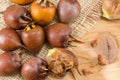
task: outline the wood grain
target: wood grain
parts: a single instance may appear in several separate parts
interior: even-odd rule
[[[81,77],[78,78],[78,80],[120,80],[120,58],[119,60],[120,56],[120,23],[119,19],[118,21],[110,21],[102,19],[100,21],[99,20],[95,26],[95,29],[92,30],[79,40],[85,42],[80,44],[76,43],[71,44],[77,47],[69,47],[68,49],[72,51],[78,58],[79,62],[79,69],[82,73],[82,70],[86,68],[87,70],[87,68],[91,70],[92,70],[93,73],[88,75],[86,75],[82,74]],[[98,64],[98,62],[97,58],[99,53],[95,48],[91,47],[91,41],[95,40],[101,33],[103,33],[104,32],[110,32],[114,37],[117,43],[119,50],[118,54],[118,58],[117,58],[116,62],[113,63],[108,65],[102,66]],[[65,77],[59,79],[55,78],[51,78],[51,80],[74,80],[74,79],[71,74],[72,73],[67,73]]]

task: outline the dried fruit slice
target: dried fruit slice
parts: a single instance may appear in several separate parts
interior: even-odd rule
[[[95,45],[94,44],[98,44],[94,47],[96,47],[100,54],[104,54],[105,58],[107,61],[107,63],[112,63],[116,61],[118,53],[118,47],[114,37],[113,36],[113,35],[108,32],[104,32],[104,34],[103,32],[97,40],[97,42],[95,41],[91,44]],[[94,43],[94,42],[95,42],[96,43]]]

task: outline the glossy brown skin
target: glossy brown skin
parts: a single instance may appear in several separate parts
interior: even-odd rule
[[[20,56],[16,54],[12,54],[11,52],[4,52],[4,53],[0,55],[0,75],[5,76],[11,75],[16,73],[19,72],[19,71],[21,67],[21,60]]]
[[[36,57],[32,57],[26,61],[23,66],[21,70],[21,75],[23,76],[24,80],[45,80],[46,77],[48,73],[49,72],[40,68],[41,66],[47,68],[48,66],[48,65],[43,59]]]
[[[30,8],[30,12],[33,19],[34,20],[40,24],[41,25],[46,25],[50,23],[54,18],[56,13],[56,9],[54,5],[53,4],[50,6],[43,6],[39,4],[41,3],[37,3],[37,1],[36,1],[34,2],[33,2]]]
[[[71,29],[68,25],[61,23],[58,23],[54,24],[50,26],[45,30],[46,32],[46,36],[47,40],[51,46],[56,47],[64,47],[64,44],[67,40],[71,31]]]
[[[4,13],[4,17],[5,23],[6,23],[8,27],[15,29],[21,29],[23,26],[24,21],[23,23],[21,22],[20,21],[21,18],[20,17],[24,15],[29,15],[29,13],[26,8],[23,7],[19,5],[12,5],[10,6],[6,9]]]
[[[74,22],[76,20],[80,13],[81,8],[79,2],[76,0],[60,0],[57,7],[57,14],[60,21],[60,22],[67,23]]]
[[[17,4],[19,4],[23,5],[32,3],[34,0],[9,0]]]
[[[1,30],[0,33],[0,49],[1,49],[5,51],[11,51],[17,49],[21,46],[21,42],[18,34],[15,30],[9,28],[5,28]]]
[[[33,53],[38,53],[39,51],[42,47],[45,41],[45,37],[43,29],[38,25],[36,25],[35,28],[28,30],[30,31],[22,30],[21,34],[21,38],[23,43],[28,50]]]

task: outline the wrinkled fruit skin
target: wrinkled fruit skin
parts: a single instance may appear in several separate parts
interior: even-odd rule
[[[17,4],[25,5],[26,4],[32,3],[34,0],[10,0],[13,2]]]
[[[32,29],[28,31],[24,30],[21,32],[21,38],[23,43],[27,49],[31,52],[35,53],[39,52],[39,51],[42,47],[45,41],[45,37],[43,29],[38,25],[35,25],[35,28]]]
[[[80,13],[81,8],[79,2],[76,0],[60,0],[57,7],[57,14],[60,21],[60,22],[67,23],[74,22],[79,15]]]
[[[42,6],[38,3],[37,2],[36,0],[35,2],[33,2],[30,8],[30,12],[33,19],[34,20],[37,22],[38,22],[38,24],[42,25],[46,25],[50,23],[54,18],[56,13],[56,9],[54,5],[48,7],[44,6]]]
[[[45,30],[46,32],[47,39],[50,45],[54,47],[64,47],[64,44],[67,40],[71,31],[70,27],[68,25],[61,23],[57,23],[55,24],[54,24],[50,26]]]
[[[76,56],[71,52],[62,48],[54,48],[50,50],[49,51],[46,57],[46,60],[49,65],[49,70],[50,70],[56,75],[60,76],[64,76],[67,71],[78,66],[78,61]]]
[[[24,79],[27,80],[45,80],[46,76],[47,76],[48,72],[47,70],[43,70],[42,67],[43,67],[47,69],[48,65],[43,59],[36,57],[32,57],[26,61],[23,66],[21,70],[21,73]]]
[[[100,33],[100,36],[95,40],[97,40],[96,43],[97,45],[94,47],[98,50],[96,51],[99,51],[98,59],[100,63],[104,65],[107,64],[111,64],[115,62],[116,61],[117,61],[118,56],[119,52],[118,54],[119,50],[118,52],[118,46],[117,42],[115,38],[111,33],[107,32],[102,32],[104,33]]]
[[[6,9],[4,13],[4,17],[5,23],[6,23],[8,27],[15,29],[20,29],[25,26],[23,26],[24,24],[24,22],[20,21],[22,16],[27,15],[29,15],[29,13],[26,8],[23,7],[19,5],[12,5],[10,6]]]
[[[120,19],[120,9],[119,4],[120,6],[120,1],[118,0],[103,0],[102,9],[102,14],[103,12],[102,16],[107,19],[110,20],[116,20]]]
[[[5,51],[11,51],[17,49],[21,46],[21,42],[18,34],[15,30],[9,28],[5,28],[1,30],[0,33],[0,49],[1,49]]]
[[[19,71],[21,67],[21,59],[17,54],[13,54],[10,52],[6,52],[0,55],[0,75],[5,76],[14,74],[18,72],[19,72]]]

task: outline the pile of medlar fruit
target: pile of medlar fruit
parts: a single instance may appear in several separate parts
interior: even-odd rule
[[[76,56],[70,51],[65,49],[65,48],[69,46],[71,41],[77,41],[77,40],[70,36],[71,32],[71,27],[67,24],[73,22],[76,20],[80,13],[80,5],[78,1],[76,0],[60,0],[57,7],[51,2],[48,0],[10,0],[10,1],[16,4],[10,6],[5,10],[3,14],[4,16],[4,20],[7,26],[6,28],[0,30],[0,49],[4,51],[4,53],[0,55],[0,75],[5,76],[6,76],[18,73],[16,72],[21,72],[21,74],[25,80],[45,80],[46,77],[51,73],[52,73],[58,76],[64,76],[66,72],[72,69],[73,68],[77,69],[78,65],[78,61]],[[51,48],[54,48],[49,50],[47,55],[45,59],[39,58],[41,57],[36,57],[36,54],[39,53],[39,52],[46,41],[47,41]],[[24,62],[23,61],[22,54],[24,54],[26,50],[30,52],[35,57],[31,57]],[[54,19],[57,14],[57,17],[59,21],[54,24],[50,25]],[[23,5],[30,4],[31,2],[30,8],[29,10],[22,6]],[[21,49],[19,53],[14,52],[18,49]]]

